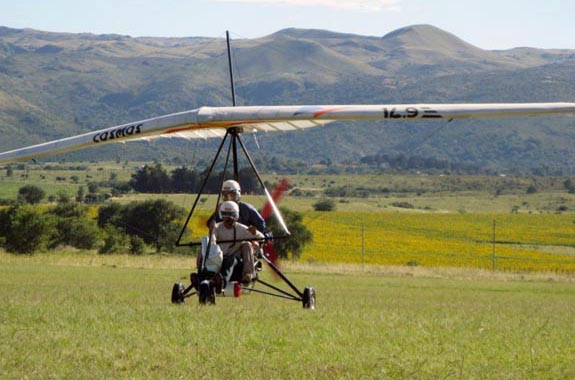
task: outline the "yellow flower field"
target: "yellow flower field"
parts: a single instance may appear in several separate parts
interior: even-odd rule
[[[303,221],[314,234],[314,242],[307,247],[301,259],[308,261],[401,265],[495,268],[499,270],[575,272],[575,225],[573,215],[547,214],[543,215],[515,214],[421,214],[399,213],[307,212]],[[495,221],[495,246],[493,243]]]

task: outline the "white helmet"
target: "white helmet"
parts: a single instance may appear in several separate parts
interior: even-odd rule
[[[241,190],[240,186],[238,182],[234,180],[227,180],[223,182],[221,192],[224,193],[231,193],[235,194],[236,198],[234,199],[238,202],[241,194]]]
[[[224,191],[229,192],[235,192],[239,195],[241,191],[241,190],[240,186],[238,182],[234,180],[227,180],[223,182],[221,191],[224,192]]]
[[[225,201],[220,205],[219,210],[219,215],[222,220],[225,217],[231,217],[235,219],[236,220],[238,220],[239,216],[239,207],[237,203],[233,201]]]

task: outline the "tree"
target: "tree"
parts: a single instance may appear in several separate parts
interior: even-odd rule
[[[198,174],[184,166],[184,167],[174,169],[171,173],[171,191],[178,193],[191,193],[196,191],[199,185],[200,181]]]
[[[179,221],[184,215],[186,211],[182,208],[177,206],[172,202],[164,200],[149,200],[141,202],[132,202],[126,205],[121,205],[114,203],[101,207],[99,212],[98,221],[98,226],[103,227],[110,225],[122,229],[129,235],[139,236],[144,242],[155,246],[158,252],[164,249],[171,250],[179,232]]]
[[[165,193],[169,191],[170,187],[170,178],[167,172],[160,163],[156,163],[150,166],[146,165],[138,169],[136,173],[132,175],[132,178],[129,183],[137,191],[144,193]]]
[[[104,195],[97,193],[89,192],[84,198],[84,202],[88,204],[95,204],[100,202],[105,199],[105,195]]]
[[[18,199],[24,203],[33,204],[40,203],[45,196],[45,191],[41,188],[37,186],[33,185],[25,185],[19,189],[18,194]]]
[[[6,208],[4,209],[0,209],[0,238],[5,238],[9,230],[11,213],[11,208]]]
[[[97,182],[93,181],[92,181],[87,184],[88,189],[88,193],[91,194],[97,194],[99,190],[99,186]]]
[[[112,188],[111,192],[112,196],[117,197],[118,197],[124,194],[127,194],[133,190],[131,185],[127,182],[123,181],[117,181],[112,184]]]
[[[173,230],[170,225],[184,216],[184,210],[173,203],[165,200],[151,200],[142,202],[134,202],[128,205],[126,216],[126,227],[129,234],[139,236],[148,244],[156,245],[156,249],[159,253],[166,244],[164,238],[166,234]]]
[[[296,259],[300,257],[305,246],[313,241],[313,235],[303,223],[303,215],[280,206],[280,211],[291,234],[289,237],[276,239],[273,244],[278,257],[283,258],[289,258],[291,252],[291,258]],[[275,236],[284,236],[285,232],[277,222],[275,217],[272,215],[266,219],[267,229]]]
[[[71,200],[69,195],[62,191],[58,192],[56,200],[57,200],[58,204],[60,204],[69,203]]]
[[[97,223],[100,228],[104,228],[108,225],[121,226],[123,215],[122,217],[122,212],[126,208],[118,203],[112,202],[100,207],[99,206]]]
[[[239,175],[242,193],[243,194],[255,194],[262,193],[262,189],[260,184],[251,167],[245,167],[239,170]]]
[[[51,207],[50,213],[60,218],[73,218],[71,217],[79,218],[85,216],[85,208],[81,204],[64,201],[62,201],[52,208]]]
[[[8,252],[31,254],[46,247],[49,241],[54,234],[54,224],[53,219],[30,205],[21,205],[10,208],[4,217],[7,224],[4,228],[6,241],[4,246]]]
[[[97,226],[95,221],[84,217],[71,217],[69,218],[62,218],[56,221],[56,234],[50,245],[50,248],[54,248],[60,245],[66,245],[81,249],[91,249],[95,248],[100,240],[100,231]]]
[[[570,178],[564,181],[564,186],[568,191],[570,193],[575,193],[575,181],[572,179]]]
[[[77,191],[76,200],[78,202],[84,202],[85,196],[85,191],[84,186],[79,186],[79,187]]]
[[[122,229],[116,227],[112,225],[107,225],[104,230],[104,245],[97,251],[101,254],[105,254],[118,253],[124,251],[128,245],[129,241],[128,235],[125,234]]]
[[[251,167],[244,167],[239,170],[238,176],[242,194],[252,194],[263,193],[260,184]],[[223,176],[224,180],[233,179],[233,175],[229,171],[225,173],[221,171],[216,174],[212,173],[212,175],[208,178],[204,189],[204,193],[209,193],[216,194],[220,192],[222,183],[220,182]],[[199,189],[199,185],[201,181],[207,174],[207,169],[199,176],[197,192]]]
[[[55,224],[56,232],[48,248],[54,248],[60,245],[66,245],[81,249],[93,249],[99,242],[101,235],[96,222],[86,216],[87,207],[74,202],[62,201],[48,211],[56,218]]]

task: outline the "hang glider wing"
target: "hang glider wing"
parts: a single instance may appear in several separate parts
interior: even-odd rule
[[[223,137],[229,127],[240,127],[244,133],[298,130],[327,124],[336,121],[365,120],[384,120],[453,119],[525,116],[531,115],[575,113],[575,103],[541,103],[501,104],[434,104],[392,105],[329,105],[307,106],[259,106],[237,107],[206,107],[130,123],[6,152],[0,154],[0,164],[37,158],[62,153],[113,142],[122,142],[139,139],[151,139],[159,137],[197,138]]]

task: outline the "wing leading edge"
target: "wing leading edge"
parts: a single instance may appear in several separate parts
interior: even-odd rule
[[[306,106],[259,106],[237,107],[205,107],[117,126],[2,153],[0,153],[0,164],[37,158],[109,143],[165,137],[188,138],[186,139],[218,137],[224,136],[228,127],[241,127],[245,133],[262,132],[288,131],[320,126],[336,121],[367,120],[463,119],[474,118],[507,117],[549,114],[575,114],[575,103],[504,103],[500,104],[435,104],[371,105],[328,105]]]

